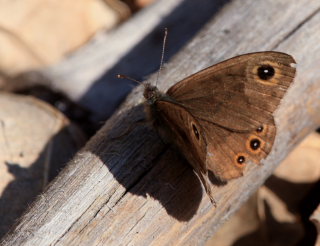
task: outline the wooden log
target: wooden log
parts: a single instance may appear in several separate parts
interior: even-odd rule
[[[159,83],[161,89],[167,88],[184,77],[214,63],[236,55],[253,51],[276,50],[288,53],[294,56],[298,64],[296,81],[285,97],[275,115],[278,132],[273,150],[263,162],[263,166],[248,166],[244,177],[229,182],[225,185],[213,187],[214,198],[217,202],[217,209],[212,206],[199,181],[190,168],[172,149],[164,146],[155,133],[144,124],[137,123],[144,115],[141,104],[142,100],[142,88],[135,89],[122,106],[104,126],[75,157],[37,200],[12,231],[2,240],[1,245],[185,245],[203,245],[219,226],[257,189],[301,139],[316,128],[320,122],[320,75],[318,71],[320,64],[320,35],[318,35],[320,18],[320,2],[304,0],[298,1],[258,1],[254,4],[248,0],[233,1],[222,9],[188,45],[166,65]]]

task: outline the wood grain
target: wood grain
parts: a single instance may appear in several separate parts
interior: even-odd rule
[[[254,4],[248,0],[231,2],[218,12],[184,49],[167,64],[161,76],[159,87],[165,90],[180,79],[205,67],[235,55],[255,51],[276,50],[288,53],[294,56],[298,64],[296,81],[288,92],[275,115],[278,131],[273,150],[261,166],[250,166],[243,177],[232,181],[225,185],[213,187],[213,193],[218,205],[215,210],[204,193],[199,181],[188,166],[170,147],[164,146],[154,132],[144,124],[138,123],[144,116],[141,104],[142,100],[142,88],[135,89],[122,106],[104,126],[75,157],[33,205],[10,234],[4,238],[1,245],[196,245],[203,245],[219,226],[257,189],[294,147],[320,124],[320,75],[318,71],[320,64],[320,37],[319,33],[320,11],[320,2],[303,0],[299,1],[258,1]]]

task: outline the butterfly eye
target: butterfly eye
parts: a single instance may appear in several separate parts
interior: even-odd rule
[[[256,132],[260,133],[264,130],[263,126],[261,126],[257,128],[256,131]]]
[[[252,150],[256,150],[260,147],[261,143],[259,139],[254,138],[254,140],[253,138],[250,142],[250,146]]]
[[[258,74],[259,78],[263,80],[267,80],[271,79],[274,75],[275,74],[275,70],[272,66],[268,65],[261,65],[258,69]]]
[[[193,124],[192,123],[192,128],[195,135],[198,140],[199,140],[200,136],[199,132],[195,125]]]
[[[241,155],[239,157],[238,155],[237,162],[237,163],[242,164],[245,162],[245,157]]]

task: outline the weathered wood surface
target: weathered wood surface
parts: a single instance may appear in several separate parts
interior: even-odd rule
[[[288,92],[275,116],[278,132],[272,153],[266,159],[263,166],[250,165],[244,176],[225,185],[213,188],[214,197],[218,204],[217,209],[213,208],[208,198],[204,193],[199,181],[188,166],[174,151],[164,146],[154,132],[145,125],[135,122],[143,117],[141,88],[135,89],[120,109],[76,156],[32,206],[12,232],[4,238],[1,245],[199,245],[203,245],[219,226],[257,189],[301,139],[320,125],[320,76],[319,72],[320,60],[320,37],[319,33],[320,13],[320,2],[304,0],[298,1],[255,1],[245,0],[229,2],[187,46],[167,64],[161,76],[159,87],[165,89],[184,77],[214,63],[239,54],[255,51],[276,50],[289,53],[294,56],[298,64],[296,81]]]

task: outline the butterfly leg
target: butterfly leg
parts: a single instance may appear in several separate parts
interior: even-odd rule
[[[217,206],[216,202],[213,197],[213,196],[209,179],[208,174],[208,172],[204,173],[197,169],[195,169],[195,171],[197,175],[200,179],[205,189],[206,193],[208,196],[211,202],[214,206],[215,207]]]

